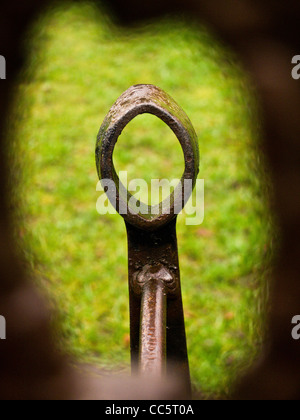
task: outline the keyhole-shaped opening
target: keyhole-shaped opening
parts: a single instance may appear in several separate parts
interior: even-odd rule
[[[131,87],[119,97],[105,118],[100,128],[97,140],[96,153],[97,170],[102,183],[106,182],[114,184],[108,189],[107,194],[112,204],[125,219],[136,226],[152,230],[169,222],[176,215],[180,213],[191,193],[199,171],[199,155],[197,135],[188,117],[179,105],[165,92],[159,86],[140,84]],[[184,171],[180,179],[175,179],[172,186],[170,180],[166,180],[168,185],[166,193],[167,198],[163,201],[158,197],[158,204],[153,203],[149,205],[143,201],[141,197],[134,197],[129,191],[128,183],[118,177],[113,161],[114,150],[120,136],[125,128],[136,117],[147,113],[155,116],[166,124],[175,134],[184,154]],[[139,179],[142,184],[147,186],[145,180]]]
[[[176,136],[170,128],[164,122],[154,115],[148,114],[142,114],[133,119],[124,129],[116,144],[113,156],[114,165],[117,173],[124,186],[127,182],[127,188],[130,193],[147,205],[157,205],[168,197],[174,190],[178,184],[184,172],[185,167],[183,151]]]

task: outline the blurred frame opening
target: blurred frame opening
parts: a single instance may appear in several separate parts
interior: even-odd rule
[[[97,177],[94,162],[94,144],[98,127],[110,106],[127,87],[136,83],[152,83],[161,86],[183,106],[197,130],[201,155],[200,177],[206,180],[206,218],[204,226],[191,228],[179,222],[178,231],[181,241],[180,253],[182,278],[189,280],[183,284],[184,304],[192,378],[195,388],[205,394],[227,394],[238,373],[252,363],[259,351],[263,336],[268,272],[272,255],[272,224],[268,210],[260,170],[260,157],[257,146],[255,99],[248,80],[230,52],[226,51],[206,29],[200,30],[187,26],[185,22],[168,20],[127,32],[117,29],[91,5],[76,6],[67,4],[39,21],[30,42],[32,54],[28,62],[27,76],[20,79],[17,114],[24,118],[15,120],[15,131],[23,141],[14,145],[17,151],[15,162],[24,168],[23,185],[22,220],[18,225],[18,233],[26,256],[38,281],[56,303],[60,311],[64,346],[78,358],[110,366],[118,365],[126,369],[129,360],[127,275],[126,246],[122,222],[114,217],[100,218],[95,209]],[[118,144],[116,151],[116,165],[129,170],[132,175],[148,173],[156,159],[159,177],[170,171],[180,175],[183,158],[177,140],[170,137],[169,150],[156,142],[165,128],[143,116],[141,121],[132,122]],[[127,140],[133,144],[141,146],[130,156]],[[163,155],[165,164],[160,161]]]

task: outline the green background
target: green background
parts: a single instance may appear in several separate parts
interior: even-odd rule
[[[263,339],[263,322],[266,310],[267,292],[267,278],[272,250],[271,222],[266,201],[266,186],[261,180],[261,157],[257,149],[259,130],[255,92],[250,81],[237,63],[234,55],[218,42],[206,29],[187,24],[181,19],[163,21],[130,30],[122,30],[113,26],[106,16],[90,5],[74,6],[66,5],[46,15],[38,22],[26,41],[30,54],[25,73],[21,75],[12,122],[12,140],[14,155],[15,181],[19,183],[16,200],[18,223],[16,233],[28,266],[42,290],[59,310],[60,336],[61,345],[83,362],[93,362],[107,370],[128,372],[129,366],[129,344],[126,231],[122,218],[117,215],[100,216],[95,209],[100,193],[96,191],[97,179],[94,154],[97,132],[110,107],[121,94],[132,85],[142,83],[155,84],[170,94],[188,114],[198,135],[201,160],[199,179],[205,179],[205,218],[202,226],[186,226],[184,215],[178,218],[178,241],[189,356],[194,389],[206,396],[227,394],[237,373],[248,366],[256,356]],[[134,120],[122,134],[114,155],[117,170],[128,170],[129,179],[180,178],[184,165],[181,149],[172,131],[155,117],[145,115]]]

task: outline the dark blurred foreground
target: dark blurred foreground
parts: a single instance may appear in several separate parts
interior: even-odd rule
[[[149,2],[112,0],[105,1],[121,24],[130,25],[142,20],[158,17],[166,13],[183,13],[209,25],[238,53],[246,68],[251,74],[260,94],[264,135],[263,149],[270,167],[274,191],[274,209],[279,223],[281,240],[280,252],[273,275],[272,308],[268,322],[269,340],[258,364],[241,381],[233,392],[233,397],[239,399],[300,399],[300,361],[299,342],[291,338],[291,319],[300,313],[300,245],[298,240],[300,232],[300,119],[298,115],[300,108],[300,84],[291,77],[292,57],[300,53],[298,30],[300,17],[300,4],[291,0],[284,2],[264,0],[242,0],[237,3],[233,0],[189,0],[185,2],[164,0]],[[1,7],[0,28],[0,52],[7,60],[7,81],[1,80],[0,119],[1,146],[0,165],[0,314],[5,316],[9,324],[9,335],[6,341],[1,341],[0,352],[0,399],[64,399],[81,398],[116,399],[174,399],[185,398],[179,381],[172,380],[165,384],[154,380],[142,381],[138,378],[119,379],[108,377],[101,379],[96,375],[88,373],[84,375],[71,368],[66,358],[56,350],[55,335],[51,326],[51,316],[46,303],[38,294],[15,253],[9,216],[8,193],[8,170],[5,158],[5,128],[16,77],[24,64],[26,49],[24,45],[24,33],[43,8],[50,5],[52,1],[30,0],[23,2],[3,0]]]

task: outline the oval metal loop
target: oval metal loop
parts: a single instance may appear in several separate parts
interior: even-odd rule
[[[105,180],[113,183],[114,188],[108,188],[107,193],[109,199],[116,209],[128,223],[145,230],[154,230],[170,222],[184,207],[191,194],[199,172],[199,153],[197,136],[191,122],[186,114],[172,98],[158,87],[151,85],[136,85],[128,89],[115,103],[107,115],[99,131],[96,149],[96,158],[98,174],[101,181]],[[116,173],[113,162],[113,153],[117,140],[126,126],[137,116],[146,113],[155,115],[167,124],[176,135],[181,145],[184,154],[185,164],[185,169],[180,182],[171,195],[157,206],[150,206],[140,202],[128,192],[119,179]],[[139,212],[134,211],[138,206]],[[186,183],[185,180],[192,180]]]

